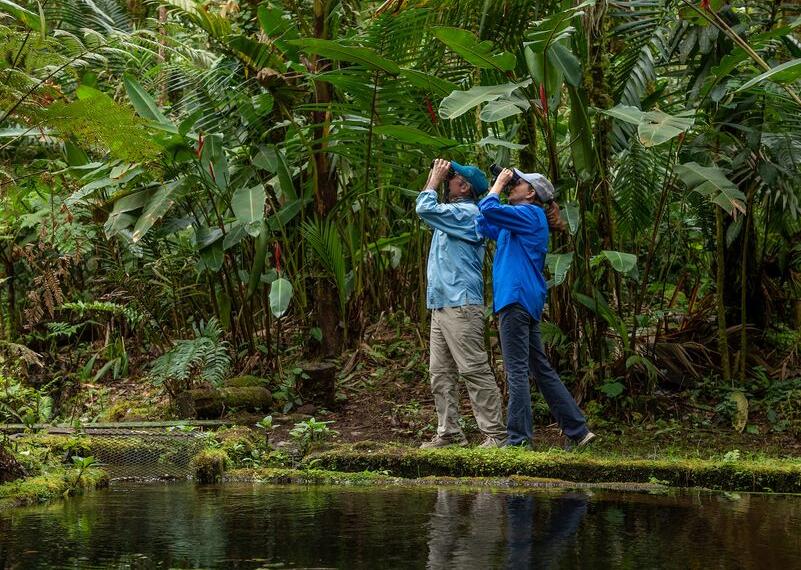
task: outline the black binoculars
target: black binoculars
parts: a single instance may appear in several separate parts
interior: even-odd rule
[[[512,178],[503,189],[504,194],[508,194],[512,187],[518,184],[521,178],[513,169],[512,172]],[[490,171],[493,176],[497,178],[500,174],[503,169],[504,168],[494,163],[490,167]]]
[[[452,166],[449,166],[449,168],[445,178],[446,181],[448,181],[455,176],[455,172]],[[430,167],[433,168],[436,160],[432,160],[431,165]]]

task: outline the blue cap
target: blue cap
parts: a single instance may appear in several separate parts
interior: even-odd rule
[[[474,196],[477,200],[482,194],[486,193],[489,187],[488,181],[482,170],[475,166],[467,165],[462,165],[454,161],[450,161],[451,166],[456,173],[460,175],[471,184]]]

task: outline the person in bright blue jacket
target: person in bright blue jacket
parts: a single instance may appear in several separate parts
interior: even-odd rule
[[[586,419],[548,360],[541,341],[540,324],[547,288],[543,273],[549,240],[549,225],[560,225],[558,206],[554,206],[547,217],[543,206],[552,200],[553,188],[550,182],[540,174],[503,169],[486,197],[480,202],[479,231],[485,236],[498,242],[493,263],[493,308],[498,317],[500,339],[507,379],[509,396],[507,422],[507,445],[531,446],[533,425],[529,377],[533,376],[554,417],[573,445],[584,446],[596,436],[587,427]],[[508,186],[508,205],[500,204],[500,194]]]

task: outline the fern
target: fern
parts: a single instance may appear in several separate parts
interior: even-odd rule
[[[212,319],[207,323],[194,328],[195,338],[177,341],[174,347],[154,361],[151,368],[151,378],[154,384],[163,385],[170,395],[174,396],[183,389],[191,388],[196,377],[203,382],[208,382],[215,386],[221,385],[230,368],[231,360],[228,353],[229,345],[222,338],[222,331],[217,319]]]
[[[103,301],[92,301],[88,302],[80,301],[75,302],[69,302],[61,304],[61,308],[76,311],[81,318],[87,313],[92,311],[97,312],[109,313],[113,315],[124,316],[128,323],[132,326],[136,326],[144,319],[144,315],[131,306],[125,305],[121,305],[116,303]]]
[[[327,273],[332,277],[337,287],[341,314],[344,318],[348,293],[346,279],[346,265],[343,244],[335,225],[328,220],[324,221],[306,222],[303,225],[303,233],[305,240],[309,244]]]

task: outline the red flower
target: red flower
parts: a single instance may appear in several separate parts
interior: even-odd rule
[[[274,258],[276,270],[280,276],[281,270],[281,249],[280,244],[276,242],[274,248]]]
[[[701,0],[700,5],[700,7],[704,10],[709,11],[710,9],[710,0]]]
[[[548,115],[548,104],[547,97],[544,84],[540,84],[539,89],[540,100],[544,115]]]
[[[438,120],[437,116],[435,112],[432,104],[429,98],[425,96],[425,102],[427,109],[427,111],[433,124],[437,124]]]

